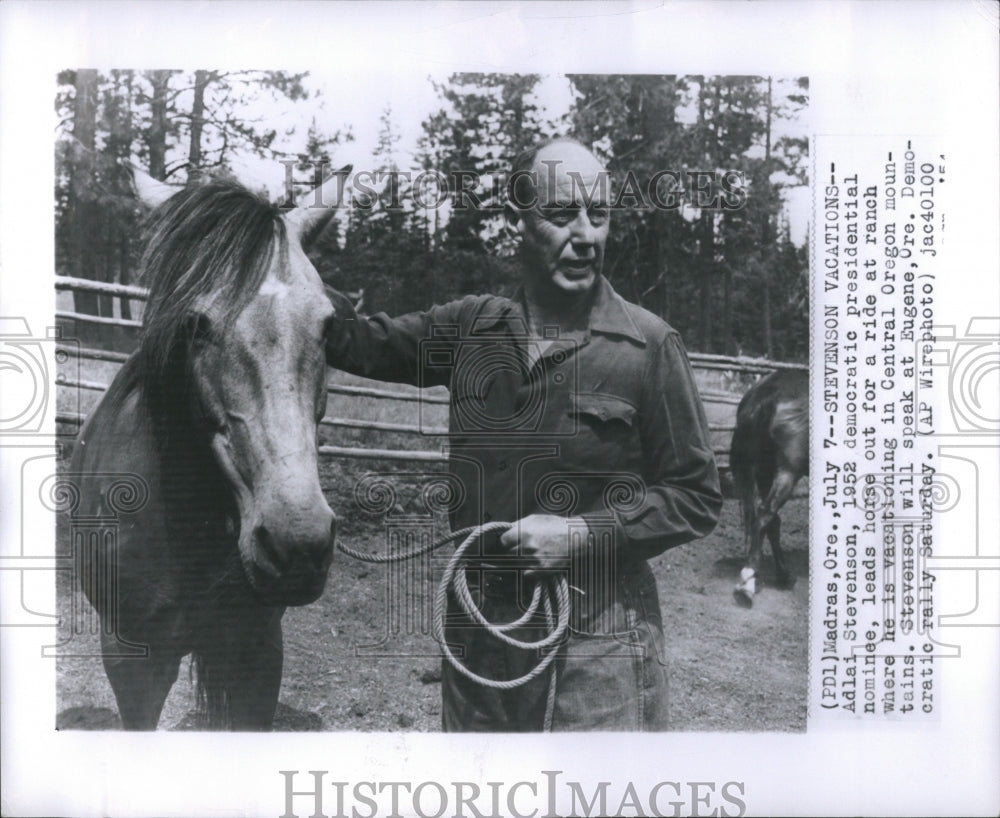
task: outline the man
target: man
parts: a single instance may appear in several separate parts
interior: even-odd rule
[[[403,317],[357,317],[345,297],[332,295],[343,320],[327,345],[329,364],[370,378],[450,388],[450,469],[464,495],[450,522],[457,528],[499,520],[514,523],[502,536],[484,536],[465,574],[476,602],[489,622],[508,623],[523,617],[535,578],[563,572],[572,586],[570,630],[553,663],[555,694],[550,700],[547,673],[510,692],[479,684],[443,663],[443,725],[445,730],[571,730],[662,730],[667,712],[664,641],[656,583],[647,560],[665,550],[709,534],[717,523],[722,501],[703,411],[679,335],[656,316],[620,298],[601,274],[610,221],[608,174],[590,150],[572,139],[558,139],[530,149],[515,160],[508,188],[507,225],[519,238],[524,283],[514,297],[474,296]],[[537,652],[503,644],[459,611],[453,600],[445,637],[451,649],[476,674],[493,679],[518,679],[539,661]],[[509,633],[522,640],[537,640],[545,632],[540,614]]]

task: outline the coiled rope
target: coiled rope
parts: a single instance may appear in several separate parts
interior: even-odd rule
[[[444,536],[428,545],[403,553],[374,554],[358,551],[338,541],[337,548],[352,558],[368,563],[383,564],[403,562],[431,552],[449,543],[464,538],[449,560],[435,595],[432,624],[434,638],[440,643],[444,658],[460,673],[482,686],[502,690],[512,690],[537,678],[551,667],[543,728],[547,732],[551,730],[556,690],[556,673],[552,665],[560,643],[568,632],[570,613],[569,585],[565,574],[546,576],[535,581],[531,601],[526,611],[515,622],[493,623],[487,620],[473,598],[463,569],[468,549],[484,534],[509,530],[511,523],[492,522],[483,525],[464,528]],[[445,623],[449,590],[453,593],[462,611],[488,634],[503,643],[525,650],[543,651],[542,657],[526,674],[513,679],[493,679],[479,675],[462,663],[452,652],[445,639]],[[526,641],[512,637],[508,632],[528,623],[540,610],[544,613],[547,634],[538,641]]]

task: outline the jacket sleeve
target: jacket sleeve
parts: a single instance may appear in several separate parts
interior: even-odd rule
[[[335,319],[326,341],[326,358],[329,366],[367,378],[419,386],[449,385],[451,369],[433,366],[434,356],[426,354],[426,344],[432,340],[437,348],[441,346],[441,338],[458,338],[467,310],[472,308],[476,299],[469,298],[433,307],[425,312],[416,312],[393,318],[382,312],[370,317],[359,315],[345,295],[327,286],[326,291],[335,309]]]
[[[641,444],[643,448],[645,497],[637,507],[615,512],[616,543],[637,557],[647,559],[675,546],[706,536],[714,530],[721,512],[722,500],[718,472],[711,446],[704,412],[686,353],[678,334],[673,331],[651,350],[644,375],[644,390],[638,419]]]

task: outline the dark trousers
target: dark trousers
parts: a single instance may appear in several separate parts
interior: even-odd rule
[[[588,580],[583,594],[572,590],[571,628],[550,668],[537,679],[510,691],[488,688],[464,676],[445,659],[443,666],[443,730],[450,731],[530,732],[543,730],[550,672],[556,673],[556,692],[552,723],[553,731],[658,731],[667,729],[667,686],[662,619],[655,580],[646,561],[616,571],[614,576]],[[450,647],[471,670],[486,678],[509,679],[524,675],[540,660],[539,652],[506,645],[469,619],[451,599],[445,635]],[[498,624],[515,620],[523,614],[530,599],[530,583],[523,582],[516,570],[467,570],[471,594],[488,621]],[[530,622],[509,634],[525,641],[541,639],[546,629],[540,613]]]

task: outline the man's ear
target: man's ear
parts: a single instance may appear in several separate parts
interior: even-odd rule
[[[519,236],[523,233],[524,225],[524,213],[509,203],[504,206],[505,227],[506,231],[510,237],[515,237]]]

